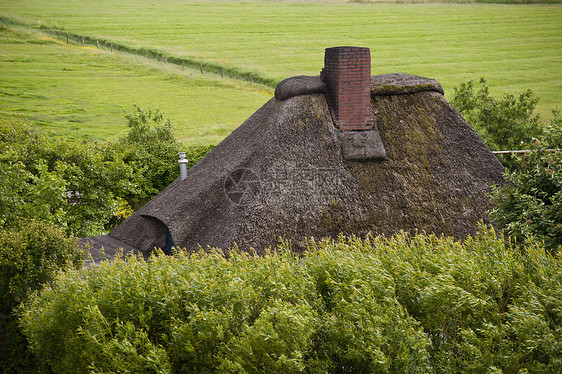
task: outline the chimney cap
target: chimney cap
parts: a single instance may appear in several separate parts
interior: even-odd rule
[[[361,51],[368,52],[371,50],[367,47],[363,47],[347,46],[340,46],[336,47],[331,47],[324,49],[327,51]]]

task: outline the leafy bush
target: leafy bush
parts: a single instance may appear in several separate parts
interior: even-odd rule
[[[219,252],[152,257],[148,262],[133,258],[59,275],[58,281],[34,297],[25,309],[22,325],[37,357],[55,372],[179,372],[183,373],[236,372],[424,372],[447,373],[452,372],[559,373],[562,367],[562,257],[553,257],[538,245],[531,244],[522,251],[513,250],[491,230],[482,230],[480,236],[461,243],[433,236],[400,234],[392,238],[340,239],[336,241],[309,242],[309,249],[302,258],[292,254],[286,245],[261,258],[233,250],[227,259]]]
[[[109,144],[106,150],[106,158],[109,153],[112,159],[118,158],[131,167],[135,175],[134,181],[137,187],[136,195],[129,195],[129,200],[138,207],[140,202],[151,198],[160,192],[179,176],[178,153],[182,146],[175,138],[172,132],[172,126],[169,120],[164,117],[163,113],[158,110],[145,111],[136,105],[134,110],[125,115],[129,131],[126,135],[114,144]]]
[[[52,281],[59,270],[70,267],[81,268],[85,254],[77,247],[77,239],[67,236],[63,230],[49,224],[38,221],[30,221],[22,222],[19,228],[0,229],[0,287],[3,291],[0,297],[0,314],[9,314],[16,305],[26,300],[28,296],[32,291],[40,289],[44,284]]]
[[[540,143],[544,148],[561,149],[562,147],[562,118],[558,109],[556,108],[552,110],[552,117],[543,127],[543,136]]]
[[[535,150],[522,158],[517,155],[498,155],[503,164],[507,167],[505,178],[507,183],[502,186],[496,186],[492,197],[496,206],[491,213],[491,218],[509,235],[513,237],[520,243],[524,243],[529,237],[543,241],[548,249],[555,251],[562,243],[562,157],[560,152],[553,153],[545,152],[545,148],[562,149],[562,120],[558,110],[554,109],[552,119],[545,123],[539,122],[539,116],[532,113],[538,100],[529,89],[516,98],[510,94],[505,94],[500,100],[490,97],[485,78],[480,78],[480,87],[476,92],[473,81],[462,83],[455,90],[454,96],[451,102],[475,129],[492,150],[506,150],[529,149]]]
[[[520,94],[517,98],[511,94],[507,93],[499,99],[491,97],[485,78],[479,78],[480,88],[475,92],[474,82],[470,80],[454,88],[454,93],[451,103],[475,129],[491,150],[511,150],[524,149],[541,136],[543,131],[539,121],[539,116],[533,113],[535,107],[539,100],[530,89]]]
[[[29,124],[18,122],[0,121],[0,142],[2,149],[0,156],[0,176],[5,183],[0,189],[0,219],[5,226],[16,227],[21,219],[34,219],[52,223],[66,228],[68,232],[80,236],[95,235],[107,229],[119,208],[128,205],[123,197],[135,190],[131,181],[132,177],[131,169],[120,160],[108,161],[103,159],[98,147],[92,143],[73,143],[69,141],[39,133]]]
[[[16,227],[21,219],[33,219],[45,221],[66,228],[67,232],[79,236],[90,236],[106,232],[122,221],[144,202],[156,195],[179,175],[178,158],[179,143],[174,139],[169,123],[160,112],[145,112],[138,108],[127,116],[129,133],[117,142],[100,145],[92,142],[71,141],[43,134],[28,124],[0,119],[0,180],[4,181],[0,187],[0,224],[7,227]],[[212,147],[202,147],[188,150],[192,163],[199,160]]]
[[[125,196],[127,201],[135,210],[159,193],[178,177],[179,173],[178,154],[182,147],[181,143],[177,141],[172,132],[172,123],[157,109],[147,111],[135,105],[133,112],[126,113],[127,126],[129,130],[126,135],[115,142],[106,144],[103,150],[104,158],[108,160],[122,160],[127,166],[131,167],[133,175],[131,181],[136,187],[134,191]],[[214,146],[201,146],[191,148],[186,151],[186,156],[189,161],[187,165],[188,169],[206,155]]]
[[[455,372],[556,373],[562,368],[562,346],[559,342],[562,335],[561,303],[562,265],[560,257],[552,257],[541,247],[532,243],[521,251],[514,250],[491,231],[481,231],[476,238],[466,240],[462,245],[451,240],[437,240],[433,237],[398,238],[384,250],[383,261],[396,282],[398,299],[414,319],[420,322],[432,343],[431,352],[434,371],[445,373]]]
[[[20,228],[0,228],[0,290],[0,314],[4,317],[0,319],[0,329],[5,337],[7,352],[0,352],[1,372],[6,373],[36,373],[35,361],[28,350],[27,342],[23,336],[17,322],[17,314],[13,309],[20,303],[26,301],[32,292],[40,289],[45,285],[52,282],[58,272],[68,268],[81,268],[85,254],[77,247],[77,240],[72,237],[67,237],[64,230],[39,221],[22,222]]]
[[[544,242],[546,247],[553,251],[559,251],[562,241],[562,152],[549,152],[539,149],[524,156],[517,171],[506,173],[507,183],[500,187],[496,187],[493,194],[495,206],[491,213],[491,218],[503,228],[507,234],[515,238],[520,243],[525,243],[530,238]]]

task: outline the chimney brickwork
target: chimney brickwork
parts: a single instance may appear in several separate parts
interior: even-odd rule
[[[369,48],[353,47],[334,47],[325,49],[325,66],[321,73],[322,80],[326,82],[327,86],[326,96],[334,124],[341,130],[347,131],[354,130],[371,130],[374,126],[374,118],[370,106],[370,87],[371,65],[370,52]]]

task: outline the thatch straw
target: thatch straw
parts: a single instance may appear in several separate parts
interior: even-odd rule
[[[185,181],[177,180],[112,232],[110,236],[141,250],[150,250],[155,246],[163,246],[165,225],[169,228],[175,245],[195,250],[198,245],[227,248],[235,243],[244,250],[261,250],[276,243],[281,237],[292,242],[295,249],[302,249],[305,238],[369,233],[390,235],[400,230],[432,232],[462,238],[474,233],[479,220],[487,221],[486,211],[491,208],[487,194],[493,184],[502,184],[503,167],[468,124],[444,99],[440,90],[425,83],[421,84],[407,76],[374,77],[375,86],[387,87],[382,91],[372,90],[371,102],[377,128],[385,148],[387,160],[344,161],[338,130],[333,126],[324,94],[307,94],[280,100],[273,98],[261,108],[189,171]]]

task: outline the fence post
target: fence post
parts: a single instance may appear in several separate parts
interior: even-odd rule
[[[200,65],[200,71],[202,75],[203,73],[203,67],[204,66]]]
[[[224,78],[224,69],[225,68],[221,67],[221,77]]]
[[[96,44],[98,49],[99,49],[99,40],[96,40]]]
[[[111,52],[113,52],[113,44],[111,41],[110,44]]]
[[[185,61],[182,60],[182,70],[186,69],[185,68]]]
[[[250,83],[253,83],[252,73],[249,73],[249,77]]]
[[[166,62],[167,64],[167,58],[165,55],[163,60],[165,64]]]
[[[82,46],[86,45],[85,44],[84,38],[82,35]]]
[[[68,34],[66,34],[66,43],[69,44],[69,41]]]

